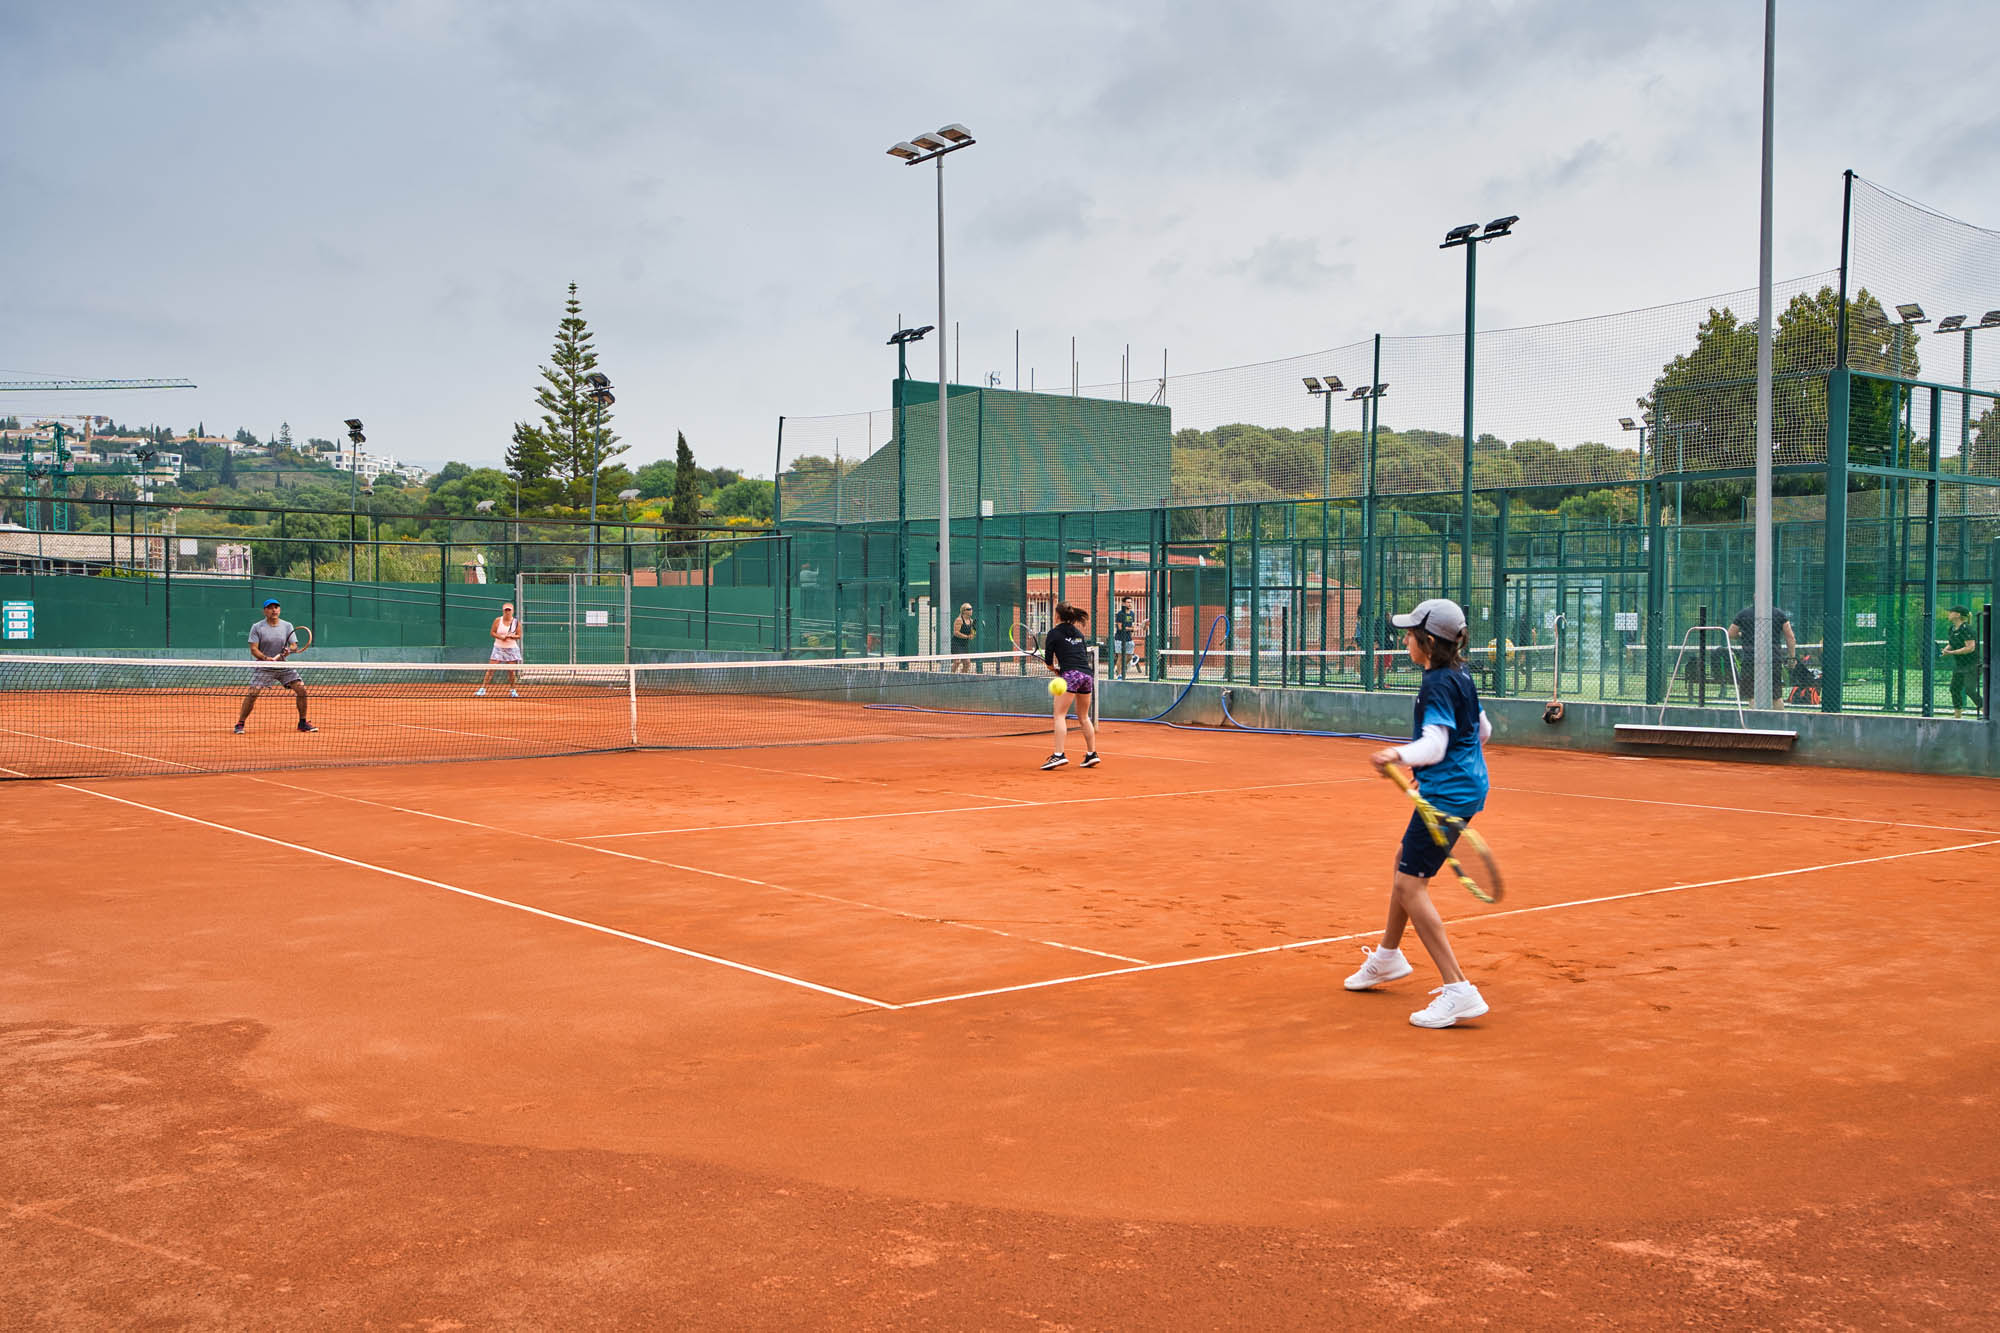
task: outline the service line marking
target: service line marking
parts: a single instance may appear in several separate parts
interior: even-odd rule
[[[1865,865],[2000,846],[2000,838],[1985,841],[1911,851],[1823,864],[1560,902],[1480,914],[1450,923],[1453,931],[1466,932],[1492,920],[1708,888],[1817,873]],[[1367,939],[1380,935],[1378,928],[1358,932],[1185,959],[1121,968],[910,1001],[892,1007],[900,1010],[923,1008],[1027,991],[1046,989],[1106,978],[1187,967]]]
[[[55,1200],[30,1206],[9,1200],[4,1205],[8,1215],[19,1221],[37,1221],[78,1232],[170,1261],[220,1274],[226,1274],[227,1270],[199,1258],[163,1248],[138,1239],[56,1215],[52,1210],[66,1205],[70,1200]],[[240,1280],[244,1280],[247,1274],[227,1274]]]
[[[203,773],[212,771],[201,767],[146,754],[69,740],[63,738],[9,728],[0,727],[0,731],[15,735],[28,737],[54,744],[66,745],[78,748],[161,764]]]
[[[664,835],[926,816],[953,813],[1025,809],[1263,791],[1364,782],[1369,779],[1356,777],[1320,779],[1270,784],[1031,801],[1022,799],[1010,805],[984,805],[761,821],[732,824],[686,826],[594,835],[579,835],[579,842],[593,842]]]
[[[554,837],[307,786],[252,774],[237,775],[250,781],[509,836],[513,836],[753,886],[770,891],[858,908],[928,924],[938,924],[1132,964],[1144,963],[1142,959],[1076,945],[1024,935],[959,919],[909,911],[829,893],[791,887],[747,876],[592,845],[581,841]]]
[[[890,1003],[722,957],[697,951],[618,929],[387,867],[354,859],[303,844],[291,842],[68,783],[56,783],[59,787],[281,848],[447,892],[519,912],[834,997],[880,1009],[898,1007]]]
[[[2000,829],[1922,823],[1857,816],[1847,816],[1752,808],[1589,793],[1565,792],[1526,788],[1496,787],[1493,790],[1525,795],[1639,804],[1728,813],[1736,813],[1796,819],[1875,825],[1879,826],[2000,836]]]

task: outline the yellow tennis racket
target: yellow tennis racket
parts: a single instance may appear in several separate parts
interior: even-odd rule
[[[1446,849],[1446,863],[1465,889],[1480,902],[1496,903],[1504,896],[1504,885],[1497,864],[1482,837],[1462,820],[1439,811],[1423,797],[1406,774],[1393,763],[1382,770],[1415,804],[1419,816],[1437,845]],[[1455,852],[1470,847],[1472,854],[1469,865],[1459,859]]]

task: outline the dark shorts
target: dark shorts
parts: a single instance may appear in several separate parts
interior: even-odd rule
[[[952,641],[951,652],[959,654],[968,654],[974,652],[974,646],[972,641],[954,637]]]
[[[1094,679],[1090,673],[1083,671],[1067,671],[1060,674],[1070,693],[1080,695],[1091,694],[1094,688]]]
[[[1422,879],[1431,879],[1442,868],[1451,845],[1457,841],[1460,826],[1449,819],[1442,822],[1448,845],[1439,847],[1419,813],[1413,812],[1403,837],[1397,863],[1397,872]]]

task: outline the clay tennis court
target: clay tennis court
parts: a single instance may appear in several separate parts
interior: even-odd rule
[[[1983,998],[1995,948],[2000,782],[1495,749],[1487,832],[1511,885],[1497,908],[1438,888],[1461,958],[1494,1007],[1485,1019],[1445,1032],[1410,1027],[1435,971],[1359,996],[1339,986],[1379,927],[1405,799],[1365,767],[1369,743],[1107,725],[1103,769],[1038,774],[1038,740],[981,738],[5,784],[4,1044],[0,1322],[19,1327],[1214,1327],[1756,1324],[1935,1328],[1989,1323],[2000,1266],[2000,1012]],[[266,697],[251,745],[339,739],[285,735],[289,699]]]

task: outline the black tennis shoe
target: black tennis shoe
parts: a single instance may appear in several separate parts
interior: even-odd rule
[[[299,719],[297,726],[297,730],[303,733],[316,732],[318,728],[305,719]]]
[[[1096,751],[1089,751],[1081,762],[1081,767],[1086,768],[1092,768],[1097,766],[1100,762],[1100,758]]]

